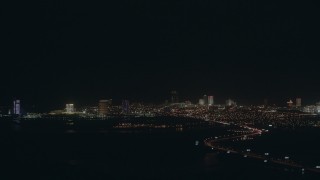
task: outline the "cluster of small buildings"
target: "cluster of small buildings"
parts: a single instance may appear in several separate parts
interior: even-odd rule
[[[303,107],[302,106],[302,102],[301,98],[296,98],[295,104],[291,99],[287,102],[287,104],[289,109],[296,109],[306,113],[313,114],[320,114],[320,102],[317,103],[313,105],[307,105]]]
[[[9,107],[1,107],[0,110],[0,118],[3,115],[18,116],[19,116],[23,113],[21,107],[21,102],[20,100],[16,100],[16,98],[13,102],[13,106]]]
[[[53,115],[77,115],[75,114],[82,115],[90,115],[100,117],[105,117],[110,114],[113,110],[112,101],[112,99],[104,99],[99,101],[97,105],[98,106],[89,106],[83,107],[76,109],[74,104],[66,104],[66,106],[64,110],[58,110],[52,111],[48,114]],[[122,109],[121,113],[125,114],[129,113],[129,101],[127,100],[123,100],[122,103]]]
[[[214,104],[214,96],[210,96],[204,95],[203,98],[199,99],[199,105],[204,105],[213,106]]]
[[[319,102],[314,105],[310,105],[306,106],[303,108],[303,112],[314,114],[320,114],[320,102]]]
[[[296,98],[296,99],[295,103],[296,101],[295,105],[294,103],[291,99],[287,102],[288,108],[301,108],[302,104],[302,102],[301,98]]]

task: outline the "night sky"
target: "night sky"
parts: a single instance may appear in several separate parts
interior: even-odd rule
[[[34,105],[40,109],[63,108],[65,103],[70,102],[80,105],[95,105],[99,99],[113,99],[117,102],[124,98],[131,101],[162,102],[169,98],[169,91],[178,90],[181,100],[191,99],[195,103],[203,94],[214,95],[219,103],[223,103],[226,98],[233,98],[241,104],[262,103],[264,98],[280,105],[290,98],[302,97],[304,102],[313,103],[320,100],[319,45],[319,12],[315,5],[304,1],[244,1],[226,0],[214,1],[210,0],[150,1],[133,0],[112,2],[68,1],[26,1],[1,3],[1,71],[0,106],[8,105],[15,96],[29,106]]]

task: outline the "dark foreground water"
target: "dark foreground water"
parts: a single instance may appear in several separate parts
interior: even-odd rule
[[[18,125],[1,121],[0,146],[1,170],[0,179],[26,179],[71,180],[94,179],[157,179],[233,179],[317,179],[317,176],[305,175],[280,167],[275,167],[259,162],[232,155],[212,151],[203,146],[201,140],[210,135],[221,135],[227,131],[229,127],[219,126],[213,127],[209,129],[176,131],[177,130],[167,130],[155,131],[146,129],[137,131],[114,131],[104,127],[105,123],[90,121],[87,126],[85,122],[81,122],[83,127],[90,127],[90,130],[79,131],[79,128],[66,127],[61,123],[37,123],[29,121]],[[195,146],[195,140],[200,140],[200,146]]]

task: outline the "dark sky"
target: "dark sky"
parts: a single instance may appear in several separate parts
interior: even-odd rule
[[[1,3],[1,72],[0,105],[7,105],[15,96],[21,99],[27,104],[49,109],[63,106],[67,101],[79,104],[95,104],[100,98],[112,98],[118,101],[125,98],[132,100],[163,102],[173,88],[180,93],[180,99],[190,99],[194,101],[204,94],[212,94],[222,103],[224,99],[230,97],[244,104],[262,102],[265,97],[277,103],[285,102],[286,98],[301,96],[305,101],[314,102],[320,99],[319,46],[319,13],[316,5],[302,1],[258,1],[213,0],[148,1],[134,0],[110,2],[74,1],[26,1]]]

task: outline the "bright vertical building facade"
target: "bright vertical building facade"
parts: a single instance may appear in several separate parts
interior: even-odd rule
[[[205,103],[204,99],[199,99],[199,105],[205,105]]]
[[[296,98],[296,107],[301,107],[302,103],[300,102],[302,101],[301,98]]]
[[[109,111],[109,107],[111,106],[112,102],[111,98],[110,100],[100,100],[98,106],[98,115],[101,116],[105,116],[107,115]]]
[[[66,113],[74,113],[75,112],[74,105],[75,104],[66,104]]]
[[[13,114],[16,115],[21,115],[21,104],[20,100],[14,100],[13,105]]]
[[[214,96],[208,96],[208,105],[212,106],[213,104],[214,106]]]

